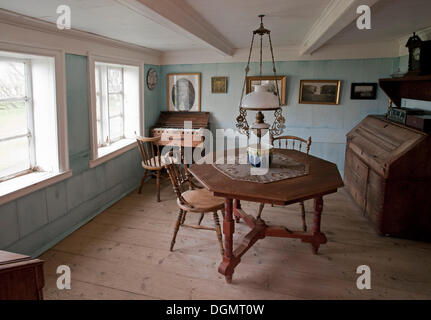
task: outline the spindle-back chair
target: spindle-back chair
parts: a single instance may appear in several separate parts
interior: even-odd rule
[[[304,153],[309,154],[310,147],[312,142],[310,137],[306,140],[299,137],[293,136],[280,136],[278,137],[271,137],[271,144],[275,147],[273,148],[290,149],[297,150]]]
[[[295,150],[309,154],[310,148],[312,141],[310,136],[307,141],[302,138],[294,136],[280,136],[278,137],[271,137],[271,143],[275,148],[290,149]],[[299,206],[300,204],[302,223],[304,233],[307,229],[305,215],[305,211],[304,202],[300,201]],[[261,208],[260,211],[261,213]]]
[[[194,184],[187,169],[187,165],[182,166],[172,162],[165,165],[171,181],[175,193],[177,197],[177,202],[179,209],[178,217],[176,223],[170,247],[171,252],[172,251],[176,240],[176,237],[180,227],[184,227],[216,231],[217,236],[222,257],[224,253],[221,229],[218,214],[220,210],[224,216],[224,199],[212,195],[212,193],[205,189],[199,189],[197,185]],[[197,225],[191,225],[185,224],[186,213],[200,213],[201,216]],[[212,211],[215,227],[202,226],[201,222],[204,214]]]
[[[139,190],[141,194],[144,182],[147,177],[148,173],[155,175],[156,179],[157,201],[160,202],[160,179],[161,171],[164,167],[165,163],[163,157],[161,157],[159,144],[158,143],[162,137],[137,137],[136,139],[137,141],[142,160],[141,164],[145,171],[141,183]]]

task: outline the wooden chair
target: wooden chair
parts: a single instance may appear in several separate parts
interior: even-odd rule
[[[310,136],[307,140],[294,136],[280,136],[278,137],[271,137],[271,144],[276,148],[291,149],[306,153],[308,156],[310,149],[312,141]],[[307,231],[307,227],[305,217],[305,213],[304,202],[300,202],[301,215],[303,227],[303,232]]]
[[[142,166],[145,170],[141,183],[139,190],[139,193],[141,193],[146,178],[149,172],[156,177],[157,201],[160,202],[160,177],[161,171],[164,167],[165,164],[164,159],[160,154],[160,149],[158,143],[162,137],[150,137],[152,138],[144,137],[136,137],[137,141],[142,160]]]
[[[192,180],[185,164],[183,169],[180,164],[170,163],[165,165],[173,186],[174,191],[177,196],[177,203],[179,208],[179,212],[174,231],[170,247],[170,251],[172,251],[175,243],[176,237],[180,227],[184,227],[216,231],[217,236],[220,248],[221,255],[223,256],[224,252],[221,229],[218,214],[219,209],[224,216],[224,200],[225,199],[213,196],[207,189],[198,189]],[[184,223],[187,213],[200,213],[201,215],[197,225],[188,225]],[[214,229],[211,227],[201,226],[201,222],[205,213],[212,212],[215,225]]]

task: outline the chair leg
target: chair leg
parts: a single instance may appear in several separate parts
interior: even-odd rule
[[[182,209],[180,209],[178,215],[177,221],[176,222],[174,231],[173,236],[171,241],[170,250],[171,251],[173,251],[173,249],[175,242],[178,231],[180,227],[181,222],[185,213]]]
[[[298,203],[300,204],[301,211],[301,215],[303,227],[303,231],[305,232],[307,231],[307,227],[305,217],[305,212],[304,203],[302,202]]]
[[[224,251],[222,235],[221,230],[218,214],[219,213],[215,212],[213,213],[213,217],[214,219],[216,232],[220,247],[220,251],[223,258],[224,255]]]
[[[160,171],[161,170],[157,171],[156,176],[156,181],[157,197],[157,202],[160,202]]]
[[[145,182],[146,176],[147,178],[148,170],[145,169],[143,178],[142,179],[140,187],[138,193],[140,194],[142,193],[142,189]]]
[[[180,224],[181,225],[183,225],[185,221],[186,217],[186,213],[188,213],[184,211],[182,217]]]
[[[200,217],[199,218],[198,225],[201,225],[201,223],[204,217],[204,213],[201,213]]]

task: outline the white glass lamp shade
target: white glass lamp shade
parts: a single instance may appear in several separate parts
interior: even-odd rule
[[[258,109],[262,110],[269,109],[274,109],[279,108],[279,102],[278,97],[271,92],[268,91],[268,85],[254,85],[255,91],[248,94],[243,98],[242,103],[242,107],[246,109]]]

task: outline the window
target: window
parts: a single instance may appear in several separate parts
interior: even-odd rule
[[[64,77],[56,77],[57,73],[62,75],[60,67],[64,67],[64,53],[60,51],[39,49],[2,43],[0,41],[0,204],[33,191],[69,176],[67,146],[67,127],[64,90],[65,86]],[[15,48],[36,53],[22,53],[11,51]]]
[[[114,67],[101,64],[96,64],[96,84],[97,118],[98,142],[98,147],[102,147],[118,141],[125,138],[124,129],[124,67]]]
[[[90,64],[94,63],[94,80],[90,77],[92,88],[92,101],[91,106],[93,139],[92,140],[92,160],[89,166],[94,166],[102,162],[100,158],[105,158],[109,154],[116,152],[120,149],[130,149],[136,141],[136,137],[141,131],[140,84],[141,86],[140,75],[141,70],[140,66],[118,64],[96,61],[90,62]]]
[[[34,168],[35,164],[34,141],[34,134],[31,81],[31,64],[30,60],[15,59],[3,57],[0,57],[0,181],[5,180],[17,174],[28,172]]]

